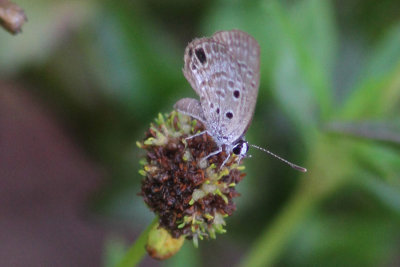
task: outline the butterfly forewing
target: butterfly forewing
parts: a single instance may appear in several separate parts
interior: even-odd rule
[[[257,41],[252,37],[246,33],[238,30],[233,30],[231,31],[222,31],[215,33],[212,37],[216,42],[224,43],[228,47],[228,51],[234,55],[236,59],[239,63],[245,64],[248,69],[254,72],[256,82],[259,82],[259,74],[260,60],[259,62],[260,54],[260,49]]]
[[[228,48],[229,53],[233,54],[239,66],[241,79],[243,83],[241,87],[236,88],[235,97],[239,96],[239,100],[240,106],[239,110],[240,118],[242,122],[241,125],[231,129],[235,132],[240,131],[243,135],[251,122],[253,115],[257,98],[260,79],[260,49],[256,40],[246,33],[238,30],[233,30],[231,31],[223,31],[215,33],[212,38],[217,41],[225,44]]]
[[[185,63],[183,71],[185,76],[193,88],[200,97],[200,101],[203,112],[207,130],[219,144],[224,144],[231,145],[233,142],[242,137],[251,121],[257,97],[259,81],[259,48],[257,42],[251,37],[242,31],[232,30],[234,31],[218,32],[210,38],[195,39],[187,47],[185,53]]]

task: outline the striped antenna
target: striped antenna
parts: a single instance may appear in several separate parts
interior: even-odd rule
[[[296,170],[303,172],[307,172],[307,169],[305,168],[292,163],[285,159],[279,156],[264,148],[254,145],[250,144],[250,146],[265,152],[278,159],[287,164]]]

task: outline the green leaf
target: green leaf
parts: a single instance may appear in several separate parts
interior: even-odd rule
[[[322,67],[322,68],[329,76],[333,72],[337,51],[337,35],[336,24],[334,18],[334,10],[330,1],[310,0],[305,1],[299,1],[298,4],[293,7],[290,13],[291,20],[299,33],[299,38],[307,54],[311,55],[312,59],[315,60],[317,65]]]
[[[381,179],[386,181],[394,186],[395,185],[400,186],[400,161],[399,150],[389,146],[385,146],[380,144],[375,144],[371,142],[363,142],[357,146],[354,152],[355,154],[355,158],[357,158],[360,164],[359,165],[364,167],[363,169],[371,172]]]
[[[399,215],[400,215],[400,177],[399,172],[397,172],[396,181],[392,181],[390,182],[386,181],[382,181],[380,178],[370,174],[370,173],[365,172],[355,181],[364,188],[370,193],[374,195],[380,203],[384,205],[391,210]]]
[[[332,60],[334,53],[334,37],[329,38],[326,36],[335,36],[335,32],[331,26],[332,22],[321,23],[324,20],[330,21],[331,15],[323,16],[331,13],[329,6],[321,4],[322,1],[309,0],[300,2],[301,4],[295,5],[289,10],[282,7],[278,1],[271,1],[266,3],[266,12],[278,30],[276,32],[281,33],[275,37],[280,39],[279,50],[280,60],[278,59],[278,67],[276,71],[283,73],[274,75],[277,79],[283,79],[287,75],[290,77],[298,76],[298,79],[292,79],[290,88],[279,86],[276,89],[280,103],[290,110],[290,114],[313,110],[312,114],[304,114],[307,118],[309,122],[314,121],[320,117],[325,119],[332,113],[332,92],[331,77]],[[296,94],[296,87],[300,84],[303,88],[302,95],[310,100],[302,102],[305,99],[299,99],[298,103],[295,108],[291,107],[293,103],[300,94]],[[317,27],[309,29],[308,24],[316,23],[312,21],[319,21],[321,28]],[[313,103],[310,108],[310,101]],[[278,80],[277,85],[281,84]],[[303,124],[308,121],[302,121]],[[294,62],[286,62],[289,60]],[[288,67],[281,67],[285,65]]]
[[[333,215],[316,214],[303,223],[301,228],[288,250],[287,255],[283,257],[284,266],[367,266],[382,266],[389,260],[392,252],[390,248],[396,243],[396,237],[392,235],[396,228],[396,222],[391,220],[390,216],[375,218],[366,214],[357,213],[352,215],[342,215],[337,213]]]
[[[328,123],[323,127],[323,131],[329,134],[335,134],[341,137],[350,137],[357,138],[363,140],[367,140],[374,141],[377,143],[398,146],[400,146],[400,120],[385,120],[373,121],[369,120],[367,121],[354,121],[350,122],[340,121],[339,122],[333,121]]]
[[[96,37],[98,41],[96,45],[98,50],[96,57],[91,58],[96,66],[100,65],[101,69],[95,67],[91,68],[110,95],[115,96],[126,109],[133,109],[131,113],[136,115],[139,119],[146,119],[143,115],[152,115],[147,111],[152,109],[155,103],[165,103],[173,90],[186,84],[181,71],[183,53],[171,39],[170,35],[161,29],[159,25],[150,20],[145,14],[146,8],[139,3],[133,7],[128,2],[118,5],[106,3],[103,15],[96,24]]]
[[[351,119],[378,118],[382,116],[390,114],[397,109],[400,101],[400,24],[388,31],[383,41],[378,44],[369,61],[365,70],[360,77],[360,81],[353,92],[345,103],[342,110],[339,113],[340,118]]]
[[[372,52],[364,71],[361,75],[361,77],[379,77],[389,72],[398,67],[400,59],[400,48],[399,50],[400,42],[400,23],[396,24],[388,29],[384,37],[376,46]]]

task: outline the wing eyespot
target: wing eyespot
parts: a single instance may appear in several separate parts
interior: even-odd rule
[[[206,63],[207,59],[203,48],[199,48],[195,50],[196,57],[197,57],[201,64],[202,64]]]
[[[233,113],[232,112],[228,112],[225,114],[228,119],[232,119],[233,117]]]

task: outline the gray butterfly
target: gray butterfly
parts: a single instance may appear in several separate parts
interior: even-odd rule
[[[216,32],[212,37],[196,39],[189,43],[185,50],[183,74],[201,99],[183,98],[174,105],[175,109],[200,121],[205,125],[206,131],[196,135],[207,133],[212,137],[218,146],[218,150],[210,154],[206,158],[222,152],[223,146],[228,155],[221,167],[226,163],[232,152],[240,158],[245,156],[250,145],[245,141],[244,136],[251,122],[257,99],[260,77],[260,49],[256,40],[246,33],[238,30]],[[277,157],[270,152],[265,151]]]

